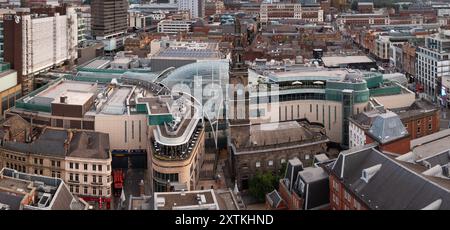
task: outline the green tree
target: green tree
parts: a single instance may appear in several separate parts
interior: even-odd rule
[[[259,202],[263,202],[265,199],[265,195],[270,192],[274,190],[276,187],[277,181],[277,177],[276,177],[270,172],[263,172],[265,173],[258,172],[255,176],[250,179],[249,184],[249,191],[252,196],[256,198]]]
[[[287,164],[283,163],[281,167],[276,173],[276,175],[270,171],[262,173],[263,172],[258,172],[254,177],[250,179],[249,184],[249,191],[252,196],[256,198],[259,202],[263,202],[265,199],[265,195],[275,189],[278,189],[279,181],[282,177],[283,178],[286,170]]]

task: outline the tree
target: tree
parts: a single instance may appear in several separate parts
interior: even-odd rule
[[[255,176],[250,179],[249,184],[249,191],[252,196],[256,198],[259,202],[263,202],[265,199],[265,195],[275,189],[278,182],[276,177],[270,172],[266,172],[262,173],[261,172],[257,172]]]
[[[280,179],[284,177],[284,174],[286,170],[287,164],[283,163],[279,171],[276,172],[276,175],[270,171],[262,173],[263,172],[257,172],[257,173],[254,177],[250,179],[249,184],[249,191],[252,196],[256,198],[259,202],[263,202],[265,199],[265,195],[275,189],[278,189],[279,181]]]

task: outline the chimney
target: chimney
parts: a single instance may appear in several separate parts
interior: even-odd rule
[[[5,133],[4,140],[5,141],[10,141],[11,137],[11,126],[6,124],[3,124],[3,128]]]
[[[145,195],[145,191],[144,182],[145,181],[141,180],[139,186],[140,192],[140,196],[144,196]]]
[[[66,104],[67,102],[67,96],[61,96],[60,99],[60,103]]]
[[[67,136],[68,136],[64,143],[64,147],[65,153],[66,154],[68,153],[70,144],[73,137],[73,132],[71,130],[67,130]]]

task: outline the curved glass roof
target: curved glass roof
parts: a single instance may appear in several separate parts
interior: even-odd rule
[[[200,77],[203,88],[207,85],[213,83],[221,86],[224,91],[225,87],[228,82],[229,72],[229,65],[228,60],[218,60],[216,61],[209,61],[192,63],[187,65],[182,66],[176,69],[169,73],[166,77],[161,80],[161,82],[170,89],[173,89],[176,85],[180,84],[184,84],[188,86],[191,90],[192,95],[194,95],[194,79],[198,76]]]

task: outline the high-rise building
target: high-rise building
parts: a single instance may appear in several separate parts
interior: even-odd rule
[[[57,8],[34,8],[29,12],[18,11],[14,14],[4,14],[4,61],[10,63],[12,68],[17,71],[19,82],[22,86],[23,93],[26,94],[33,89],[33,85],[34,75],[38,74],[56,66],[60,66],[67,61],[72,62],[77,58],[77,16],[75,10],[71,8],[55,7]]]
[[[178,10],[182,10],[189,11],[190,13],[191,18],[203,18],[205,15],[205,0],[178,0]]]
[[[91,4],[92,30],[92,35],[99,40],[108,39],[112,37],[120,36],[126,32],[127,28],[128,0],[92,0]]]
[[[424,93],[429,97],[434,99],[436,96],[440,96],[441,90],[439,89],[441,85],[441,77],[450,75],[450,30],[446,30],[434,35],[427,37],[425,41],[425,46],[419,47],[417,51],[416,68],[416,83],[420,86],[416,88],[422,88]]]

